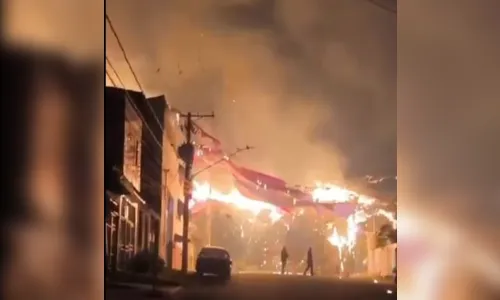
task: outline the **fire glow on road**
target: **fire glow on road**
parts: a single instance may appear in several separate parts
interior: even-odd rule
[[[317,183],[315,188],[312,193],[314,201],[325,203],[345,203],[351,200],[352,195],[356,196],[358,200],[358,207],[356,211],[347,217],[347,231],[346,235],[340,235],[336,227],[331,224],[328,227],[331,231],[330,235],[326,237],[329,243],[338,248],[339,257],[341,270],[344,271],[343,259],[345,252],[352,253],[357,242],[358,232],[358,225],[374,215],[367,214],[363,208],[369,208],[375,204],[377,200],[331,184],[325,184]],[[246,198],[234,187],[230,193],[223,193],[214,188],[207,182],[202,183],[193,182],[193,201],[191,201],[191,208],[198,204],[211,200],[232,205],[240,209],[252,212],[255,216],[262,211],[269,211],[271,220],[274,223],[280,220],[284,213],[280,208],[268,203],[253,199]],[[393,214],[382,209],[377,209],[374,214],[383,216],[396,227],[396,221]]]

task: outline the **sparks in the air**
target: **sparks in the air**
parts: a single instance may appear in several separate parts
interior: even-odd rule
[[[347,218],[347,231],[346,235],[340,235],[337,229],[333,224],[329,224],[328,228],[332,233],[326,238],[330,244],[338,248],[339,258],[341,265],[341,270],[344,270],[343,261],[346,253],[352,254],[357,242],[359,224],[365,221],[373,215],[368,215],[363,208],[369,207],[376,203],[376,199],[367,196],[361,195],[341,187],[331,184],[322,184],[318,183],[316,188],[312,192],[312,196],[314,201],[326,203],[345,203],[353,200],[353,196],[359,205],[356,211]],[[240,209],[249,211],[256,215],[262,211],[267,210],[273,223],[277,222],[282,218],[283,214],[282,210],[272,204],[245,197],[234,188],[230,193],[223,193],[213,187],[207,182],[193,182],[193,200],[190,204],[190,209],[197,203],[201,203],[210,199],[216,201],[232,205]],[[382,209],[378,209],[374,214],[383,216],[388,220],[396,227],[396,221],[393,214]],[[299,208],[295,211],[294,216],[303,214],[305,209]],[[285,224],[288,228],[290,224]]]
[[[194,182],[193,185],[193,198],[198,202],[203,202],[209,199],[224,203],[233,205],[240,209],[251,211],[255,215],[262,211],[266,210],[270,211],[270,216],[273,223],[281,219],[282,215],[279,208],[271,204],[252,199],[245,197],[235,189],[234,189],[228,194],[223,193],[214,188],[207,182],[202,183]]]
[[[317,202],[339,202],[337,203],[347,202],[351,200],[353,196],[357,196],[357,194],[347,189],[331,184],[326,184],[318,182],[316,184],[316,188],[313,190],[312,195],[313,200]]]

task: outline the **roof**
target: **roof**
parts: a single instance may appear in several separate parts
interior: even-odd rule
[[[224,247],[214,246],[205,246],[201,249],[209,249],[220,250],[224,251],[228,252],[227,251]]]
[[[370,186],[365,182],[356,181],[352,180],[347,184],[346,185],[347,188],[354,191],[359,194],[362,194],[369,197],[374,198],[378,200],[383,203],[390,203],[394,201],[394,196],[382,191],[380,191],[371,186]]]

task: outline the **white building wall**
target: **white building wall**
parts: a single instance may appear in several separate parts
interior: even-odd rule
[[[366,232],[367,246],[367,254],[368,252],[367,259],[367,266],[368,274],[371,275],[376,275],[377,273],[375,258],[376,240],[376,234],[372,232]]]
[[[376,275],[383,276],[388,276],[392,275],[393,268],[396,266],[396,260],[397,262],[396,254],[397,244],[391,244],[384,247],[378,248],[374,250],[374,271]]]
[[[124,130],[125,138],[123,148],[124,153],[123,174],[136,190],[140,191],[141,189],[140,185],[141,179],[141,167],[142,129],[143,123],[137,112],[133,108],[127,100],[125,103],[125,119]]]
[[[383,247],[376,248],[377,237],[375,233],[371,232],[366,232],[367,244],[367,250],[368,254],[367,259],[367,273],[372,276],[387,276],[392,275],[393,266],[395,268],[397,261],[396,251],[397,247],[397,243],[387,245]]]
[[[184,202],[183,181],[184,174],[182,172],[184,163],[178,156],[177,149],[183,141],[179,121],[177,114],[168,110],[165,113],[165,127],[163,142],[164,149],[163,154],[163,168],[165,171],[163,175],[166,188],[163,192],[164,194],[163,198],[164,206],[162,218],[164,220],[162,227],[165,231],[163,243],[165,249],[164,253],[168,253],[167,249],[169,242],[173,247],[171,260],[166,256],[166,262],[170,261],[172,269],[180,269],[182,247],[182,243],[175,243],[174,239],[175,235],[182,236],[183,219],[181,214],[179,214],[179,200]],[[171,198],[169,203],[169,194]]]

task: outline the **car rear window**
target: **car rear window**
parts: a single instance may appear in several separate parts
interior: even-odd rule
[[[230,255],[226,251],[222,249],[210,248],[203,248],[200,252],[200,256],[206,257],[219,258],[228,258],[229,256]]]

